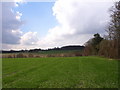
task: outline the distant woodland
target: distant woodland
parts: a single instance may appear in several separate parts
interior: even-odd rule
[[[15,51],[17,50],[4,51],[0,51],[3,53],[21,53],[28,52],[32,52],[36,53],[44,51],[53,51],[60,50],[64,51],[71,50],[82,50],[86,47],[82,46],[76,45],[78,46],[74,45],[70,45],[72,46],[64,46],[60,48],[58,47],[53,48],[49,49],[35,49],[25,50],[21,50]]]

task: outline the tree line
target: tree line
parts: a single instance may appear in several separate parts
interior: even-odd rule
[[[98,55],[107,57],[111,58],[115,58],[120,59],[120,1],[116,2],[115,2],[114,6],[111,7],[109,11],[110,11],[110,18],[111,18],[106,31],[108,35],[104,37],[101,37],[100,34],[96,33],[98,34],[94,34],[94,38],[90,39],[89,41],[85,43],[84,55]]]
[[[16,50],[5,51],[1,51],[1,53],[18,53],[31,52],[37,52],[35,53],[45,51],[50,51],[63,50],[63,51],[66,50],[81,50],[82,51],[85,47],[84,46],[76,45],[70,45],[68,46],[64,46],[60,48],[58,47],[46,49],[42,49],[38,48],[40,49],[36,49],[24,50],[20,50],[16,51]]]

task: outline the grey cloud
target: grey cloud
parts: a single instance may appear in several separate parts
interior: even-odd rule
[[[2,4],[2,43],[7,44],[16,44],[20,43],[21,32],[19,30],[21,26],[23,23],[23,21],[16,19],[17,14],[11,9],[15,7],[15,2],[5,2],[3,3]],[[14,33],[15,31],[17,33]],[[14,32],[13,31],[14,29]]]
[[[104,30],[106,25],[107,25],[108,22],[107,22],[109,19],[108,9],[110,8],[111,4],[112,3],[106,2],[99,2],[101,3],[95,2],[88,2],[90,3],[85,3],[82,7],[80,3],[78,7],[77,5],[74,10],[73,15],[68,15],[68,19],[67,22],[70,27],[70,28],[74,28],[76,33],[86,34],[90,34],[94,33],[93,34],[97,32],[100,33],[102,33],[106,31]]]
[[[14,34],[9,30],[4,30],[6,31],[2,31],[2,43],[9,44],[19,44],[20,43],[21,35],[19,34]]]

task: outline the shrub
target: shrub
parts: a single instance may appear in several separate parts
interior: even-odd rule
[[[14,58],[10,55],[8,55],[8,58]]]
[[[26,56],[21,53],[20,53],[15,56],[18,58],[25,58]]]
[[[34,55],[30,53],[29,55],[28,53],[28,57],[34,57]]]

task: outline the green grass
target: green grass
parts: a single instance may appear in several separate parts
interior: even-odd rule
[[[2,68],[3,72],[3,88],[117,88],[118,86],[118,61],[116,60],[110,60],[103,58],[98,57],[94,57],[90,56],[92,57],[67,57],[41,58],[11,58],[13,59],[7,58],[3,58],[3,62],[2,60],[3,66]]]

